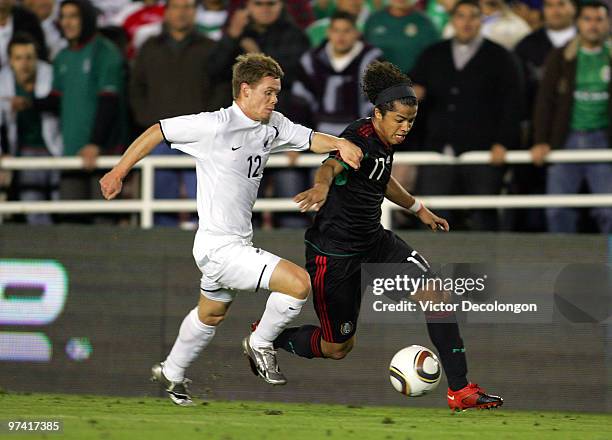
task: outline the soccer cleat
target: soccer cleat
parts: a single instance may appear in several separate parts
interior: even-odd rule
[[[156,364],[151,368],[152,373],[151,382],[157,382],[164,388],[172,402],[180,406],[190,406],[194,404],[187,386],[192,381],[186,378],[180,382],[174,382],[165,377],[163,370],[163,362]]]
[[[248,358],[251,370],[255,376],[259,376],[272,385],[283,385],[288,382],[282,372],[280,372],[276,356],[277,352],[272,348],[265,348],[259,349],[252,346],[251,347],[249,335],[242,340],[242,346],[244,355]]]
[[[489,409],[499,407],[503,405],[503,398],[501,397],[487,394],[484,390],[476,384],[470,383],[467,386],[457,391],[452,391],[449,387],[447,394],[447,401],[450,409],[454,411],[463,411],[474,408],[483,409]]]

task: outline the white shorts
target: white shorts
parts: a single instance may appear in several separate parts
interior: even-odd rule
[[[196,255],[196,262],[202,274],[200,287],[203,295],[210,299],[223,302],[231,302],[237,291],[244,291],[255,292],[261,289],[268,290],[271,276],[281,258],[262,249],[253,247],[251,243],[237,242],[232,242],[218,248],[203,251],[200,256]]]

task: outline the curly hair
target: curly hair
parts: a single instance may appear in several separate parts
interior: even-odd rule
[[[374,61],[367,66],[363,79],[362,88],[369,101],[374,104],[377,96],[384,90],[399,84],[406,84],[412,87],[412,82],[408,76],[400,71],[396,66],[389,62]],[[412,97],[408,97],[381,104],[376,106],[384,117],[386,112],[394,110],[394,104],[397,100],[402,104],[410,106],[414,106],[418,105],[417,100]]]

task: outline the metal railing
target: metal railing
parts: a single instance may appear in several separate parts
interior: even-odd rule
[[[147,228],[153,227],[153,213],[160,212],[196,211],[196,200],[155,200],[153,196],[154,170],[160,168],[193,168],[195,160],[188,156],[149,156],[134,166],[141,171],[141,198],[133,200],[93,201],[20,201],[0,202],[0,214],[53,213],[140,213],[140,227]],[[514,208],[555,207],[595,207],[612,206],[612,194],[579,194],[575,195],[507,195],[485,196],[434,196],[420,197],[427,206],[436,209]],[[471,151],[457,157],[431,152],[395,153],[394,164],[418,165],[469,165],[490,163],[489,151]],[[5,157],[0,160],[0,170],[82,170],[82,160],[78,157],[46,158],[19,158]],[[575,151],[552,151],[547,158],[547,163],[579,163],[612,162],[612,150],[595,149]],[[289,198],[257,199],[253,211],[285,212],[297,211],[297,205]],[[310,168],[319,166],[324,155],[302,154],[292,166]],[[531,164],[530,151],[507,151],[506,164]],[[385,199],[382,208],[382,222],[385,227],[390,227],[392,210],[401,208]],[[287,155],[271,155],[267,163],[268,168],[278,168],[290,166]],[[97,160],[97,169],[110,169],[119,161],[119,156],[103,156]]]

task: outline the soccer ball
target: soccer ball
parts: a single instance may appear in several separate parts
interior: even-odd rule
[[[402,349],[395,354],[390,363],[390,379],[391,383],[396,390],[401,393],[408,396],[415,397],[429,393],[437,387],[441,379],[441,368],[440,363],[437,357],[432,351],[425,347],[418,345],[413,345]]]

